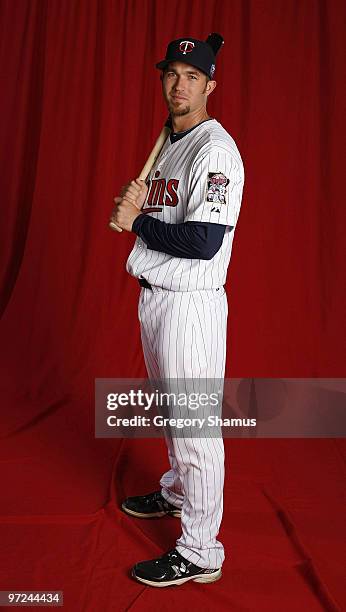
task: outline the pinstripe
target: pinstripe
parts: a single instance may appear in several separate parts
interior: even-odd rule
[[[167,319],[170,314],[170,306],[168,293],[165,292],[160,295],[162,306],[161,324],[159,329],[160,337],[160,353],[159,358],[161,367],[160,374],[163,379],[167,376],[168,364],[169,356],[167,350]]]
[[[172,307],[170,310],[170,320],[168,336],[168,346],[167,355],[168,371],[170,376],[172,376],[173,368],[171,367],[170,360],[171,354],[170,347],[172,335],[171,330],[172,332],[172,322],[174,309]]]
[[[214,461],[213,462],[213,475],[212,473],[213,479],[213,483],[211,489],[211,490],[212,495],[214,491],[217,491],[217,484],[215,474],[215,470]],[[212,541],[213,536],[212,535],[211,522],[213,517],[213,513],[210,513],[209,522],[209,541]],[[213,454],[210,450],[210,446],[209,445],[208,440],[206,437],[205,442],[205,443],[208,448],[208,453],[214,460],[214,455]],[[210,507],[208,502],[208,508]]]
[[[187,309],[185,313],[185,320],[184,333],[183,338],[182,357],[180,361],[182,370],[181,373],[178,369],[177,376],[177,377],[184,378],[189,378],[190,376],[190,372],[186,372],[185,367],[186,344],[187,334],[187,325],[189,317],[190,306],[191,302],[191,292],[189,295],[189,300],[187,305]],[[181,347],[181,343],[177,344],[177,348]]]
[[[148,333],[149,335],[150,345],[148,349],[151,353],[156,366],[158,372],[159,368],[157,357],[155,350],[156,344],[156,334],[154,329],[155,315],[155,307],[153,313],[153,306],[156,306],[150,298],[149,290],[145,290],[145,294],[147,306],[146,317],[150,318],[146,318],[147,324]]]
[[[203,327],[201,321],[201,317],[195,302],[195,298],[193,296],[192,298],[194,303],[196,315],[197,315],[197,318],[199,325],[200,332],[203,342],[204,353],[207,357],[208,359],[209,354],[207,345],[205,341],[203,330]]]
[[[141,330],[143,350],[147,369],[151,371],[150,378],[154,378],[159,376],[159,368],[157,360],[155,356],[154,346],[154,336],[152,326],[152,320],[151,311],[148,315],[148,309],[150,312],[150,307],[151,301],[146,298],[148,290],[142,289],[144,293],[143,299],[144,297],[143,305],[144,315],[142,320],[146,322],[141,324]]]
[[[173,259],[170,259],[169,263],[165,271],[165,274],[162,280],[162,285],[164,284],[167,277],[170,276],[171,276],[171,266],[174,261]]]
[[[175,335],[175,354],[176,358],[175,363],[175,376],[178,377],[178,373],[179,369],[178,364],[178,343],[179,339],[178,336],[178,332],[180,324],[181,311],[181,307],[183,299],[183,294],[178,294],[177,299],[179,306],[176,324],[177,333]],[[174,374],[174,373],[173,369],[170,375]]]

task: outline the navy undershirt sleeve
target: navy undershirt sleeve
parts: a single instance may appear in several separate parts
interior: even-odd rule
[[[222,243],[226,227],[225,225],[203,222],[196,222],[192,221],[179,224],[169,224],[145,214],[142,214],[135,219],[132,229],[145,243],[150,249],[166,253],[173,256],[182,258],[211,260],[220,248]]]

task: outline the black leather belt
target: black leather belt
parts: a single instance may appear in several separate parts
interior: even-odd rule
[[[146,279],[142,278],[138,278],[138,281],[141,287],[143,287],[152,290],[152,287]]]

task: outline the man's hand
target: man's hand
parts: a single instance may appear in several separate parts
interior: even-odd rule
[[[134,221],[141,213],[141,209],[145,201],[148,189],[146,183],[140,179],[136,179],[121,189],[121,197],[115,197],[114,199],[115,207],[111,216],[111,220],[122,229],[128,231],[132,231],[132,226]]]
[[[132,226],[134,221],[141,213],[137,206],[136,206],[131,202],[124,198],[119,197],[115,197],[114,200],[116,206],[112,214],[111,219],[114,223],[122,229],[128,231],[132,231]]]
[[[133,203],[138,209],[142,209],[144,203],[147,195],[148,188],[145,181],[138,179],[132,181],[128,184],[123,187],[121,191],[121,197],[125,198],[129,201]]]

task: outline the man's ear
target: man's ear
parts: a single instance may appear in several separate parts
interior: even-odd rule
[[[213,80],[209,80],[206,85],[205,93],[209,96],[214,90],[216,88],[217,84],[217,82]]]

